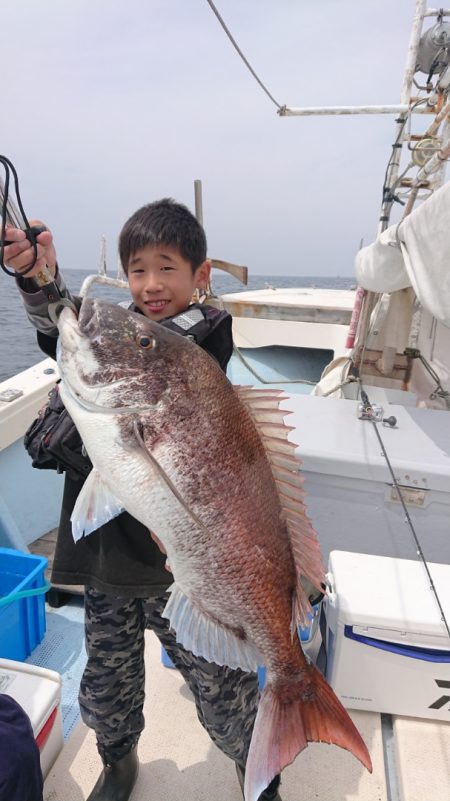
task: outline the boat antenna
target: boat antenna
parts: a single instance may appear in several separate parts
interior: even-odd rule
[[[233,46],[257,82],[269,98],[276,106],[280,110],[285,107],[278,103],[263,83],[254,70],[238,45],[225,23],[218,10],[212,1],[213,0],[206,0],[222,27]]]

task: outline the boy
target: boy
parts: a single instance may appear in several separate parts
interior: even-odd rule
[[[138,765],[136,746],[144,724],[142,711],[144,699],[144,630],[151,627],[193,692],[200,721],[218,747],[235,761],[239,784],[243,787],[245,764],[259,698],[257,675],[211,664],[186,651],[178,644],[161,614],[167,601],[167,587],[170,583],[163,556],[146,528],[125,512],[76,544],[71,535],[70,516],[82,484],[82,478],[66,471],[63,502],[52,576],[55,584],[85,584],[85,621],[88,661],[82,678],[79,699],[82,719],[96,731],[98,749],[105,767],[87,801],[128,801],[137,777]],[[123,269],[127,275],[133,301],[129,308],[184,335],[188,335],[216,358],[224,372],[232,352],[231,319],[228,314],[204,305],[190,304],[194,291],[206,287],[210,273],[204,230],[187,208],[168,198],[142,207],[125,223],[119,238],[119,252]],[[48,300],[30,279],[48,266],[63,297],[72,299],[58,270],[51,232],[45,231],[38,236],[38,261],[24,278],[19,275],[33,260],[33,251],[23,231],[8,229],[6,238],[14,243],[5,248],[5,261],[18,272],[17,281],[29,318],[38,331],[38,340],[42,349],[54,359],[58,332],[48,315]],[[261,796],[259,801],[280,801],[277,776]]]

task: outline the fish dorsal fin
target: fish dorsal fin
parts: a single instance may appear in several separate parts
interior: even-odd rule
[[[247,640],[239,638],[228,628],[214,620],[194,603],[190,601],[175,582],[169,589],[170,597],[161,616],[169,620],[171,628],[175,630],[177,642],[181,643],[185,649],[214,663],[248,671],[256,671],[258,666],[262,665],[262,657],[251,643]]]
[[[235,386],[235,390],[250,414],[260,435],[278,491],[283,516],[287,529],[297,573],[297,585],[293,605],[293,630],[299,625],[306,623],[311,609],[310,596],[319,594],[326,579],[317,535],[307,514],[304,502],[303,478],[300,473],[301,461],[296,453],[296,445],[287,438],[294,427],[285,424],[284,418],[290,411],[280,409],[280,402],[287,398],[282,390],[270,389],[258,389]]]

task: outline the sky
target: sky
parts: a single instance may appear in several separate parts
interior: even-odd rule
[[[102,235],[106,235],[109,270],[116,273],[118,232],[126,219],[143,204],[169,195],[194,210],[194,179],[202,180],[204,221],[210,257],[246,265],[252,275],[350,276],[361,239],[367,244],[376,236],[383,177],[395,131],[394,116],[283,118],[246,68],[205,0],[39,0],[17,0],[2,7],[2,88],[0,152],[13,162],[19,174],[22,201],[29,218],[42,218],[53,231],[61,267],[97,270]],[[278,103],[294,106],[398,104],[415,4],[414,0],[215,0],[218,9],[249,62]]]

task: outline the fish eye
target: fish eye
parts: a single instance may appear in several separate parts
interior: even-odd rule
[[[149,349],[153,348],[154,344],[154,340],[150,337],[145,335],[139,335],[137,338],[137,342],[140,347],[144,349]]]

